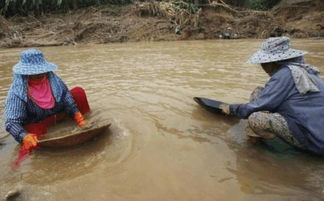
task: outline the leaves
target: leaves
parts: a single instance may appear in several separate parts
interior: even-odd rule
[[[62,2],[62,0],[58,0],[57,2],[57,6],[61,6]]]
[[[271,8],[276,4],[280,2],[280,0],[249,0],[248,3],[248,4],[251,9],[262,10],[266,10]]]
[[[20,15],[26,15],[26,13],[34,13],[35,15],[48,12],[55,11],[65,11],[69,9],[73,9],[83,7],[94,5],[103,4],[125,4],[133,2],[133,0],[73,0],[73,4],[71,0],[0,0],[0,15],[8,16],[12,16],[17,14]]]
[[[252,9],[261,10],[266,10],[271,8],[275,5],[281,1],[279,0],[224,0],[225,2],[235,6],[244,6]]]

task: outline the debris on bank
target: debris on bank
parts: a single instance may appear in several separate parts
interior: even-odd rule
[[[82,43],[105,43],[135,41],[160,41],[218,39],[255,38],[266,38],[272,36],[287,35],[297,38],[324,37],[324,2],[320,0],[284,0],[270,11],[256,11],[232,7],[221,1],[214,1],[210,4],[202,5],[198,8],[190,4],[176,4],[169,2],[147,1],[126,5],[104,5],[79,9],[62,14],[46,14],[39,17],[27,16],[16,16],[6,19],[0,16],[0,47],[56,46],[61,45],[74,45]]]

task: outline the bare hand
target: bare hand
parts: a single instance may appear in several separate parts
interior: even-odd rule
[[[221,110],[222,108],[222,112],[227,115],[231,114],[230,113],[230,108],[228,104],[221,104],[220,107]]]

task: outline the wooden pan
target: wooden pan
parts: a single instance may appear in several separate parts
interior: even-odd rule
[[[78,132],[74,133],[66,133],[61,135],[61,136],[44,139],[39,140],[39,146],[42,147],[53,147],[57,148],[62,147],[69,147],[77,145],[82,143],[98,135],[103,133],[111,124],[109,123],[105,123],[105,124],[98,126],[93,128],[93,127],[83,129]]]

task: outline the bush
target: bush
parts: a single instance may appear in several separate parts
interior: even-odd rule
[[[131,2],[134,0],[0,0],[0,14],[5,16],[22,15],[34,14],[37,15],[48,12],[55,11],[66,11],[70,9],[74,9],[93,5],[104,4],[126,4]]]
[[[0,0],[0,15],[8,16],[19,15],[27,15],[31,14],[38,15],[45,13],[56,11],[64,12],[71,9],[75,9],[94,5],[103,4],[126,4],[130,3],[134,1],[146,1],[144,0]],[[262,10],[266,10],[271,8],[281,0],[224,0],[225,2],[235,6],[243,6],[248,7],[252,9]],[[199,5],[206,4],[210,2],[209,0],[158,0],[161,1],[168,1],[181,8],[185,8],[193,13],[197,10]]]
[[[281,1],[279,0],[248,0],[247,3],[248,7],[252,9],[259,10],[266,10],[270,9],[275,5]]]
[[[270,9],[275,5],[281,1],[279,0],[225,0],[223,1],[231,5],[241,7],[245,7],[258,10],[266,10]]]

